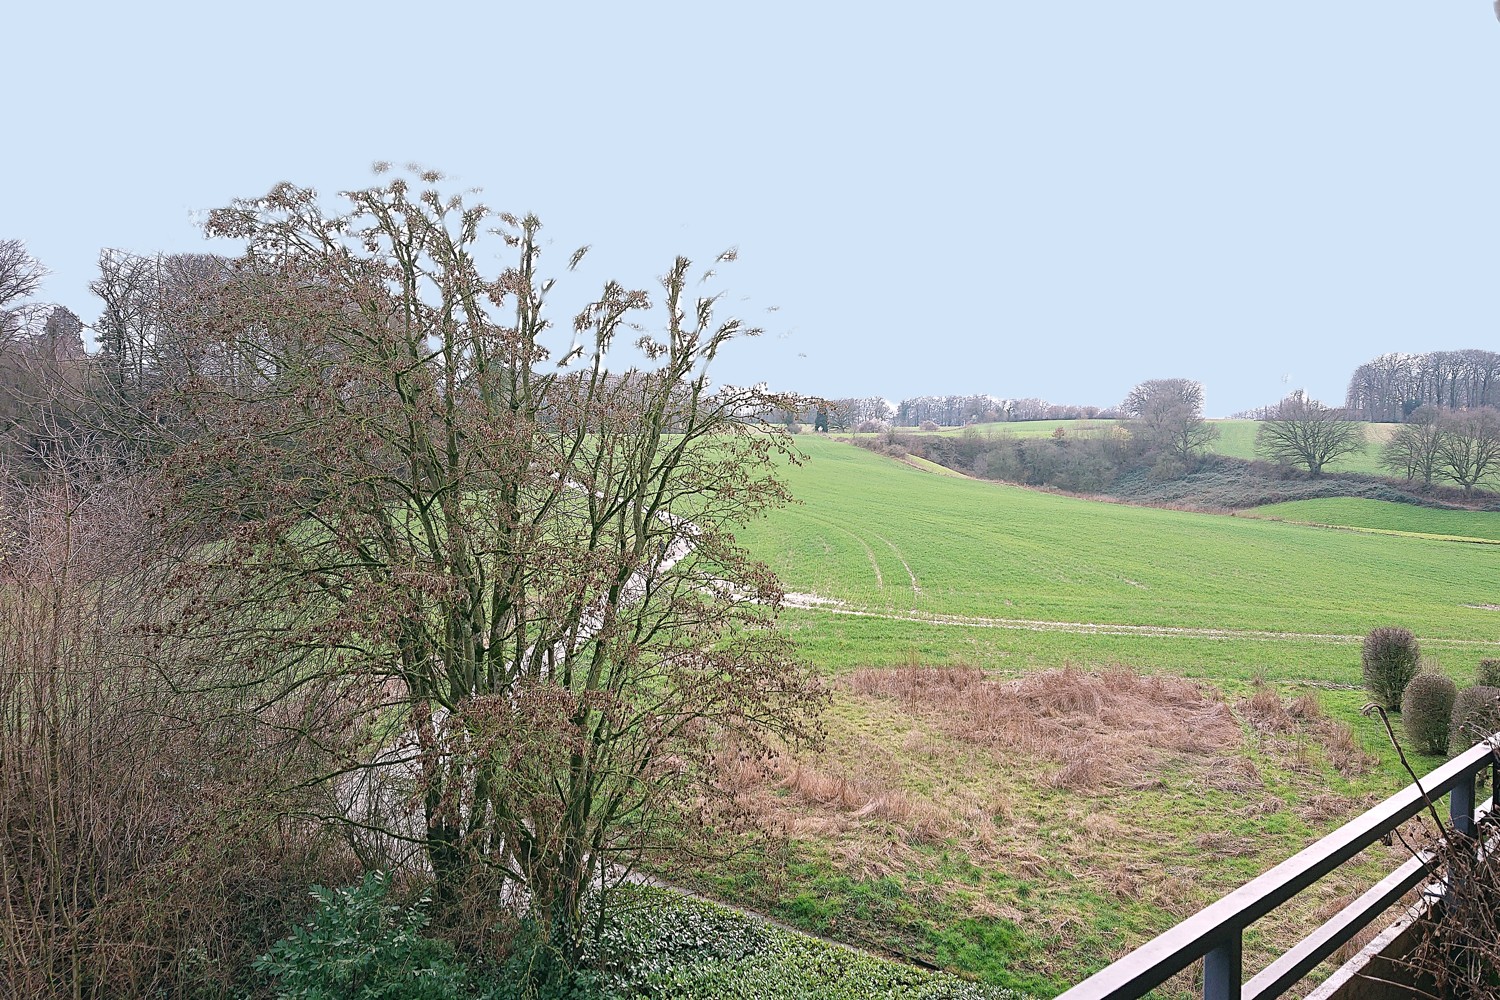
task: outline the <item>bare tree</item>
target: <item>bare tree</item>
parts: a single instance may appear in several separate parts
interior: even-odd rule
[[[1421,479],[1424,485],[1431,485],[1434,473],[1438,470],[1441,451],[1446,435],[1446,425],[1442,411],[1432,406],[1423,406],[1412,412],[1382,448],[1380,462],[1383,467],[1410,480]]]
[[[1328,464],[1341,457],[1361,450],[1365,443],[1363,426],[1349,418],[1347,411],[1331,408],[1306,396],[1302,390],[1296,390],[1281,401],[1273,415],[1258,427],[1255,446],[1257,454],[1282,464],[1304,466],[1313,478],[1320,476]]]
[[[246,251],[189,337],[184,376],[169,387],[181,441],[167,468],[179,534],[217,540],[191,550],[179,635],[220,637],[213,663],[231,662],[268,707],[320,686],[330,718],[301,736],[317,743],[326,732],[365,734],[344,767],[409,782],[415,816],[368,820],[419,845],[447,903],[482,880],[522,893],[565,951],[578,947],[584,894],[621,877],[675,816],[699,816],[716,800],[716,764],[726,753],[761,760],[775,741],[813,737],[819,694],[774,622],[782,597],[775,578],[734,543],[733,527],[789,499],[773,472],[791,439],[753,416],[805,401],[710,383],[709,366],[728,343],[758,331],[715,317],[715,297],[690,298],[691,263],[679,257],[663,276],[660,312],[646,293],[611,282],[560,334],[543,317],[551,281],[540,274],[539,224],[438,193],[436,174],[345,193],[347,209],[328,212],[314,192],[288,185],[211,214],[209,235],[244,240]],[[606,352],[656,314],[662,330],[635,340],[649,366],[618,373],[606,369]],[[493,278],[479,273],[486,232],[502,233],[513,263]]]
[[[1472,493],[1474,488],[1500,469],[1500,411],[1493,407],[1485,407],[1449,415],[1443,422],[1443,436],[1438,448],[1438,472],[1461,487],[1466,494]]]
[[[99,254],[99,275],[89,287],[101,302],[101,313],[95,325],[103,369],[119,403],[129,405],[144,397],[155,384],[181,377],[186,346],[198,318],[193,315],[193,303],[209,298],[215,285],[224,279],[226,261],[207,254],[139,255],[107,248]]]
[[[1192,465],[1218,436],[1218,428],[1207,422],[1202,415],[1204,394],[1201,383],[1182,378],[1148,380],[1135,386],[1122,403],[1121,409],[1130,418],[1133,432],[1147,450],[1164,453],[1187,465]]]
[[[38,291],[47,272],[43,266],[28,254],[22,241],[14,239],[0,240],[0,344],[16,335],[27,325],[35,308],[22,302]]]

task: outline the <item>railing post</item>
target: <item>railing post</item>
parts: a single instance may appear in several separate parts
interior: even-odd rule
[[[1450,795],[1450,821],[1455,832],[1465,837],[1472,837],[1476,831],[1474,822],[1476,773],[1471,771],[1452,788]]]
[[[1242,988],[1242,931],[1238,928],[1232,928],[1230,938],[1207,953],[1204,958],[1204,970],[1203,993],[1204,1000],[1240,1000]]]
[[[1500,809],[1500,744],[1495,743],[1492,737],[1491,742],[1491,763],[1490,786],[1492,809]]]

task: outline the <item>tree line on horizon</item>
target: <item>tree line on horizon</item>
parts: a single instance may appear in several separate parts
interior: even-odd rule
[[[1221,466],[1239,461],[1211,455],[1211,448],[1221,429],[1203,416],[1204,387],[1193,379],[1150,379],[1135,386],[1121,403],[1114,423],[1071,434],[1060,424],[1049,437],[967,432],[959,436],[902,434],[895,425],[883,424],[884,432],[861,439],[863,445],[895,455],[912,453],[979,477],[1086,493],[1114,492],[1135,478],[1157,483],[1182,480],[1216,462]],[[1467,498],[1500,474],[1500,410],[1490,406],[1454,411],[1428,405],[1413,410],[1404,424],[1381,445],[1379,462],[1389,473],[1430,492],[1439,481],[1453,483]],[[1258,411],[1254,451],[1273,471],[1251,474],[1251,478],[1283,479],[1296,475],[1317,481],[1341,459],[1367,448],[1366,424],[1345,408],[1330,407],[1296,389],[1275,405]],[[1272,489],[1263,483],[1230,500],[1220,491],[1219,506],[1256,505],[1256,490]],[[919,428],[929,432],[941,429],[931,420]]]
[[[1478,348],[1421,353],[1387,353],[1359,366],[1350,378],[1343,407],[1352,419],[1371,422],[1401,423],[1424,405],[1457,412],[1500,405],[1500,353]],[[1035,397],[1010,398],[988,394],[926,394],[893,401],[877,396],[835,398],[824,403],[829,429],[837,431],[875,430],[882,426],[917,427],[930,423],[939,427],[958,427],[976,424],[1054,420],[1120,419],[1128,415],[1125,405],[1057,404]],[[1265,420],[1278,409],[1280,402],[1232,414],[1232,418]],[[811,407],[802,413],[778,415],[781,422],[815,423],[816,413]]]

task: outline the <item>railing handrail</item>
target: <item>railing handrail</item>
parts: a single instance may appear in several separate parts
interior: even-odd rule
[[[1057,1000],[1129,1000],[1137,998],[1201,958],[1210,960],[1205,972],[1205,996],[1237,998],[1241,996],[1240,943],[1244,929],[1363,850],[1446,793],[1459,789],[1451,804],[1455,822],[1466,832],[1473,827],[1475,775],[1486,766],[1500,767],[1495,748],[1499,733],[1430,772],[1421,782],[1411,784],[1313,844],[1166,931],[1061,995]],[[1364,924],[1345,926],[1343,940],[1331,939],[1326,954],[1357,932]],[[1365,923],[1381,912],[1373,909]],[[1277,996],[1283,987],[1264,996]],[[1377,889],[1396,878],[1394,874]]]

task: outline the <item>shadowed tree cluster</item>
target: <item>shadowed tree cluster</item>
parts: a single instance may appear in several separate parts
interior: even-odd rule
[[[1360,365],[1351,376],[1344,405],[1357,419],[1378,422],[1400,422],[1419,407],[1428,406],[1457,410],[1500,405],[1500,353],[1486,350],[1469,349],[1421,354],[1389,353]]]

